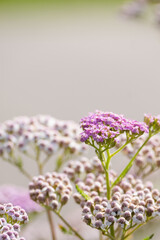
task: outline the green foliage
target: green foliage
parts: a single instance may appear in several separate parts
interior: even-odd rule
[[[63,232],[61,233],[68,234],[72,235],[72,232],[71,231],[66,229],[64,226],[59,224],[59,229]]]
[[[148,237],[143,240],[149,240],[153,238],[154,234],[153,234]]]
[[[79,187],[76,183],[76,187],[77,191],[81,194],[81,196],[85,198],[85,200],[90,200],[91,198],[80,188]]]

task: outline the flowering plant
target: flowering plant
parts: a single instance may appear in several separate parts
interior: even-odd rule
[[[18,167],[23,174],[29,178],[29,193],[32,200],[42,206],[46,211],[50,225],[52,236],[52,240],[56,240],[56,236],[51,211],[64,223],[60,227],[63,233],[67,234],[72,237],[83,240],[85,239],[65,218],[62,213],[62,210],[68,203],[72,195],[76,203],[81,207],[82,219],[89,227],[96,229],[99,234],[95,239],[104,240],[126,240],[130,238],[136,230],[153,219],[157,218],[160,214],[160,194],[159,190],[154,188],[152,182],[145,181],[145,177],[158,169],[160,165],[160,116],[145,115],[143,122],[127,119],[123,116],[109,112],[96,111],[81,119],[80,123],[81,131],[75,123],[59,121],[47,116],[28,118],[21,118],[1,124],[1,138],[0,143],[2,159],[11,163]],[[130,160],[120,173],[116,173],[111,167],[112,158],[120,152],[126,154]],[[29,158],[31,153],[38,166],[39,172],[38,176],[31,176],[23,166],[23,160],[20,156],[25,153]],[[26,222],[27,218],[21,217],[19,213],[23,211],[19,210],[15,218],[12,210],[8,212],[6,205],[0,207],[0,214],[11,214],[9,218],[13,226],[15,220]],[[56,162],[54,171],[43,173],[44,166],[51,156],[55,156]],[[84,156],[80,156],[86,148],[83,143],[92,147],[95,151],[95,156],[91,158]],[[143,240],[151,239],[153,234]],[[40,159],[43,156],[48,157],[44,160]]]

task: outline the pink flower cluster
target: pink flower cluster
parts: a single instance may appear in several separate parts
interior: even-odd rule
[[[109,112],[96,111],[95,113],[92,113],[88,116],[81,119],[81,129],[82,127],[83,131],[81,134],[81,140],[82,142],[86,142],[90,140],[92,141],[93,140],[97,143],[104,143],[112,146],[113,143],[116,143],[117,139],[118,136],[123,133],[126,132],[128,133],[130,137],[135,137],[143,134],[144,133],[148,133],[148,126],[143,122],[139,122],[134,120],[130,120],[126,119],[123,115],[120,115]]]

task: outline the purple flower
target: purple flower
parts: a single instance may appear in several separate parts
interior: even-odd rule
[[[121,134],[125,132],[127,132],[128,133],[130,137],[134,138],[143,134],[144,133],[148,133],[148,127],[146,123],[133,120],[129,120],[127,119],[122,115],[115,114],[111,112],[107,112],[97,111],[94,113],[90,113],[89,116],[85,117],[81,119],[81,129],[82,127],[83,131],[81,134],[81,141],[84,142],[91,139],[98,143],[102,143],[111,145],[112,146],[111,144],[116,143],[117,139],[116,138]]]

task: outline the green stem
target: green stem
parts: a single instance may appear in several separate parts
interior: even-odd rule
[[[41,164],[43,169],[43,167],[44,167],[49,160],[50,159],[50,155],[48,155]]]
[[[139,228],[146,223],[143,223],[139,225],[135,228],[128,234],[122,239],[125,239],[127,238],[131,235]]]
[[[148,172],[143,174],[142,177],[143,180],[145,178],[152,173],[154,170],[154,172],[159,168],[153,167],[151,167],[151,168]]]
[[[115,238],[115,236],[114,225],[111,225],[110,228],[110,232],[112,237]]]
[[[156,217],[150,217],[146,219],[148,220],[147,221],[141,224],[134,228],[131,232],[127,234],[124,238],[125,239],[131,235],[132,234],[138,229],[142,226],[146,224],[146,223]],[[128,228],[127,231],[129,230]]]
[[[125,234],[126,232],[125,227],[124,227],[121,238],[120,239],[120,240],[124,240]]]
[[[49,209],[45,209],[46,211],[46,215],[47,213],[48,220],[50,227],[52,238],[52,240],[56,240],[55,232],[54,227],[53,219],[52,218],[51,211]],[[43,172],[43,165],[40,161],[40,152],[38,148],[37,149],[36,159],[38,166],[39,174],[41,174],[42,176]]]
[[[75,235],[75,237],[76,235],[79,239],[84,240],[84,239],[71,225],[61,216],[59,212],[54,211],[55,213],[63,222]]]
[[[147,138],[140,148],[138,150],[134,156],[132,158],[128,164],[125,168],[117,178],[112,185],[112,187],[121,181],[128,172],[132,166],[135,159],[141,150],[146,144],[152,136],[153,135],[149,134],[148,138]]]
[[[32,176],[21,166],[16,165],[15,162],[14,162],[10,159],[3,157],[2,158],[3,160],[11,164],[19,169],[21,173],[27,177],[27,179],[32,180]]]
[[[99,240],[103,240],[103,236],[101,231],[99,231]]]
[[[107,199],[110,200],[111,191],[110,190],[109,174],[109,168],[110,158],[111,160],[109,150],[107,150],[107,153],[108,157],[106,161],[106,156],[104,152],[100,150],[102,149],[101,148],[100,146],[99,153],[99,158],[102,164],[105,174],[106,178],[107,194]]]
[[[123,145],[117,150],[113,153],[111,154],[111,158],[121,151],[127,144],[131,142],[132,141],[125,141],[127,142]]]
[[[46,209],[46,213],[48,218],[48,221],[49,223],[52,236],[52,240],[56,240],[56,238],[55,234],[53,221],[52,217],[51,212],[50,210]]]
[[[106,176],[107,190],[107,197],[109,201],[111,197],[110,179],[109,181],[109,166],[111,158],[110,153],[108,148],[107,150],[107,154],[106,169]],[[104,156],[105,158],[105,154],[103,154]]]

